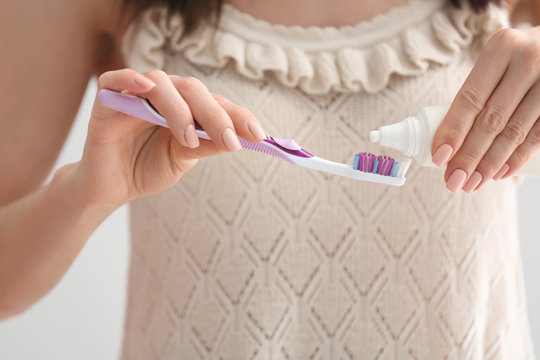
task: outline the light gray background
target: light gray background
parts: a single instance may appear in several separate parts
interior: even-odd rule
[[[119,358],[126,296],[126,282],[128,258],[127,223],[127,208],[123,207],[116,212],[99,227],[63,279],[51,292],[24,314],[0,323],[0,360],[66,360],[70,359],[85,360],[113,360]],[[536,349],[540,349],[540,240],[539,230],[540,216],[540,179],[529,179],[520,186],[519,193],[520,238],[523,259],[531,328]],[[71,133],[55,168],[67,163],[78,161],[81,157],[89,115],[96,89],[96,83],[91,81]]]

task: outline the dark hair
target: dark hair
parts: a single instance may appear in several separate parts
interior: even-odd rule
[[[476,11],[481,11],[485,9],[489,3],[494,3],[500,6],[501,0],[450,0],[450,1],[454,6],[459,7],[460,7],[463,2],[467,3],[469,5]]]
[[[221,11],[223,0],[121,0],[123,8],[128,8],[133,11],[128,14],[133,18],[135,18],[148,8],[155,6],[165,6],[168,10],[169,14],[178,13],[182,16],[183,22],[183,35],[188,34],[195,30],[202,21],[206,21],[215,24],[219,18]]]
[[[207,21],[214,24],[219,18],[223,0],[122,0],[123,7],[131,7],[133,11],[132,15],[135,17],[150,6],[163,5],[169,9],[169,14],[178,13],[182,16],[184,25],[184,35],[191,33],[203,21]],[[477,12],[483,10],[491,2],[499,4],[502,0],[449,0],[455,7],[460,7],[463,2],[467,3]]]

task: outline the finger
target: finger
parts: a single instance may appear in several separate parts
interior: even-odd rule
[[[140,93],[145,93],[152,89],[157,84],[143,75],[131,69],[122,69],[120,70],[108,71],[102,74],[98,79],[98,89],[104,89],[102,88],[118,91],[127,90]]]
[[[501,52],[496,38],[500,38],[499,32],[492,37],[482,52],[466,80],[456,96],[445,118],[442,122],[435,135],[432,145],[433,162],[438,166],[442,166],[448,162],[460,147],[478,115],[484,107],[493,91],[503,76],[509,63],[510,55],[508,52]]]
[[[508,170],[502,177],[502,179],[506,178],[515,174],[537,153],[540,148],[540,117],[535,123],[529,132],[525,140],[514,152],[510,157],[506,163],[508,166]]]
[[[173,85],[189,105],[194,117],[212,139],[216,143],[223,147],[226,151],[236,151],[242,148],[236,134],[233,122],[225,110],[220,106],[206,87],[200,80],[192,77],[187,77],[171,76],[171,80]]]
[[[196,134],[195,127],[193,121],[193,116],[190,108],[182,96],[175,87],[171,81],[170,77],[164,72],[160,70],[155,70],[145,75],[158,85],[147,93],[147,96],[159,112],[165,118],[170,129],[177,140],[184,146],[192,148],[199,146],[199,140]]]
[[[239,136],[247,140],[254,142],[260,141],[266,138],[266,134],[253,114],[248,109],[236,104],[221,96],[213,94],[214,98],[223,109],[227,112],[233,123],[236,131]]]
[[[120,70],[108,71],[99,76],[98,81],[98,90],[103,89],[108,89],[121,92],[126,90],[143,94],[146,93],[156,86],[154,82],[148,79],[141,74],[131,69],[122,69]],[[98,98],[96,97],[92,111],[92,116],[96,118],[106,119],[113,115],[118,113],[118,112],[102,105]]]
[[[469,193],[487,176],[482,172],[473,172],[493,142],[496,136],[504,130],[510,118],[523,98],[534,82],[529,73],[523,71],[518,62],[510,65],[505,75],[491,95],[484,108],[480,113],[459,149],[448,164],[445,174],[448,188],[456,193],[463,185]],[[451,182],[450,178],[456,169],[461,169],[467,176],[461,185],[456,180],[456,176],[461,176],[462,172],[457,172]],[[467,180],[474,173],[474,177]],[[507,130],[504,136],[511,131]]]
[[[520,144],[522,144],[534,124],[540,115],[540,86],[538,83],[528,92],[511,117],[504,130],[497,136],[489,149],[480,162],[476,170],[483,175],[483,180],[473,189],[479,189],[487,181],[491,178],[498,180],[509,168],[503,169],[505,163]]]
[[[171,153],[174,161],[180,162],[181,161],[196,159],[199,159],[224,153],[228,152],[220,145],[208,140],[201,140],[200,145],[196,148],[189,148],[181,145],[174,137],[171,142]]]

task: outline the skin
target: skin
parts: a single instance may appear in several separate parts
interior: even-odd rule
[[[0,320],[25,310],[48,292],[62,277],[97,226],[118,207],[138,197],[162,191],[173,185],[201,158],[240,149],[234,134],[256,142],[265,136],[253,115],[246,109],[210,92],[198,79],[170,75],[158,70],[143,75],[126,68],[118,47],[128,24],[129,12],[120,8],[118,0],[55,0],[46,2],[29,0],[24,2],[0,2],[0,42],[6,50],[0,58],[0,67],[6,70],[0,83],[0,165],[5,176],[0,176]],[[540,53],[536,51],[538,28],[528,31],[504,32],[488,50],[494,52],[498,45],[506,55],[496,57],[483,55],[464,86],[478,96],[477,108],[471,107],[462,94],[457,98],[437,138],[438,144],[449,142],[456,150],[447,170],[460,166],[469,173],[477,167],[465,162],[458,145],[471,143],[464,137],[483,112],[479,105],[494,91],[492,82],[487,83],[484,74],[500,74],[511,65],[518,82],[507,76],[504,89],[496,98],[502,101],[497,107],[486,107],[512,113],[503,106],[517,107],[524,102],[536,110],[537,77],[524,79],[524,70],[515,64],[524,57],[528,76],[534,72],[531,60]],[[138,119],[105,108],[96,100],[92,109],[82,160],[58,169],[50,183],[41,185],[54,163],[69,131],[88,80],[99,74],[98,87],[147,96],[167,120],[171,130],[154,126]],[[236,5],[244,11],[269,21],[303,25],[340,26],[367,19],[404,2],[397,0],[363,2],[350,0],[318,1],[306,13],[304,1],[296,0],[285,15],[280,10],[279,1],[266,3],[238,0]],[[192,133],[193,117],[201,123],[214,141],[200,140]],[[494,136],[478,139],[484,148]],[[529,110],[521,117],[532,123]],[[507,160],[501,157],[491,171]],[[461,89],[466,96],[472,92]]]
[[[162,191],[174,185],[200,158],[240,149],[236,134],[252,141],[260,141],[265,135],[253,115],[247,110],[213,94],[197,79],[170,75],[158,70],[143,75],[129,69],[108,71],[99,77],[98,87],[147,96],[168,121],[171,131],[103,107],[96,99],[92,110],[82,160],[58,170],[49,184],[39,186],[52,166],[64,141],[89,78],[94,74],[122,66],[114,49],[107,54],[112,39],[119,39],[125,28],[106,27],[117,23],[118,13],[112,17],[108,2],[57,0],[53,3],[34,2],[32,12],[27,15],[28,3],[14,3],[0,10],[2,29],[0,41],[10,49],[0,60],[0,67],[10,69],[0,87],[1,160],[3,171],[0,200],[0,318],[5,318],[23,311],[44,295],[58,282],[75,258],[94,229],[119,206],[138,197]],[[201,141],[189,130],[194,116],[206,130],[214,141]]]
[[[367,20],[378,14],[386,12],[393,7],[407,4],[410,0],[359,1],[357,0],[339,0],[335,1],[321,0],[297,0],[293,1],[287,0],[259,1],[249,0],[230,0],[229,2],[242,11],[250,14],[256,18],[265,20],[271,23],[277,23],[290,26],[294,25],[307,26],[340,26],[348,24],[354,24],[360,21]],[[287,12],[282,10],[287,8]]]
[[[505,29],[495,34],[485,46],[468,77],[455,98],[449,111],[435,135],[432,146],[432,153],[435,163],[440,166],[447,164],[444,176],[447,188],[454,192],[462,190],[469,193],[478,190],[488,181],[503,179],[513,175],[540,149],[540,26],[529,29]],[[519,21],[527,21],[538,24],[540,17],[540,1],[519,4],[516,14]],[[527,14],[535,14],[532,19]]]

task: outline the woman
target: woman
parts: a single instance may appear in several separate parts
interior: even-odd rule
[[[371,358],[531,358],[515,226],[515,184],[511,181],[486,182],[515,172],[538,147],[539,29],[499,31],[482,50],[480,45],[504,26],[506,14],[492,2],[475,0],[458,6],[442,1],[321,2],[306,4],[291,1],[253,2],[235,0],[221,7],[219,2],[183,1],[113,4],[107,1],[43,4],[12,5],[2,13],[2,41],[12,50],[1,60],[6,72],[0,106],[3,121],[1,161],[10,177],[2,177],[0,280],[2,318],[24,310],[56,284],[95,227],[121,204],[139,198],[132,203],[132,260],[123,358]],[[453,105],[433,143],[434,162],[448,165],[443,177],[450,191],[480,192],[452,194],[441,185],[442,170],[412,167],[406,188],[392,189],[298,170],[248,151],[208,158],[195,167],[198,158],[239,149],[235,134],[253,141],[260,140],[265,132],[294,139],[320,156],[344,162],[360,149],[378,153],[382,150],[366,141],[367,131],[416,112],[422,106],[453,101]],[[94,104],[82,160],[58,170],[50,184],[38,188],[63,142],[88,77],[102,72],[99,88],[124,90],[149,98],[169,122],[170,132]],[[211,135],[213,142],[199,141],[192,131],[195,117]],[[128,66],[134,70],[107,71]],[[213,29],[213,15],[220,17]]]

